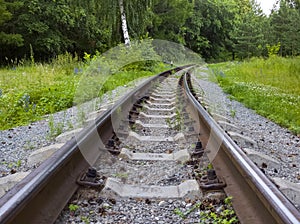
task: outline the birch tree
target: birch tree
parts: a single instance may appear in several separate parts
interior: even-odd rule
[[[124,8],[124,4],[123,0],[119,0],[119,5],[121,18],[122,28],[124,40],[124,42],[126,46],[130,46],[130,39],[128,31],[126,16],[126,14]]]
[[[155,0],[113,0],[109,1],[105,0],[98,0],[98,3],[101,7],[101,11],[104,16],[104,20],[113,32],[115,36],[111,37],[118,42],[121,37],[126,45],[130,45],[130,36],[134,36],[135,38],[139,38],[144,35],[146,31],[148,26],[152,23],[151,17],[152,13],[152,8]],[[123,33],[118,33],[120,29]],[[117,43],[112,43],[113,45]]]

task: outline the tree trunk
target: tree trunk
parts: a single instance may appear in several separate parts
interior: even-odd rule
[[[124,40],[126,46],[130,46],[130,39],[127,26],[126,16],[124,8],[124,4],[123,0],[119,0],[119,5],[121,16],[122,28]]]

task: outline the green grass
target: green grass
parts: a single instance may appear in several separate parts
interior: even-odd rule
[[[232,95],[234,99],[238,100],[248,107],[255,110],[258,113],[266,117],[282,126],[286,127],[296,134],[300,134],[300,57],[288,58],[274,57],[274,56],[268,59],[254,58],[248,61],[242,62],[231,62],[209,65],[210,68],[217,77],[218,82],[225,92]]]
[[[49,64],[40,64],[30,65],[32,64],[14,66],[14,67],[0,69],[0,129],[3,130],[17,126],[27,124],[32,121],[35,121],[41,118],[41,116],[68,108],[73,105],[73,97],[75,90],[75,85],[80,78],[80,74],[74,73],[74,69],[82,65],[78,60],[73,58],[68,54],[57,57],[56,60]]]
[[[0,130],[3,130],[26,124],[41,119],[43,115],[49,114],[69,108],[75,103],[79,103],[101,95],[116,88],[118,86],[124,85],[137,78],[154,75],[167,68],[162,65],[153,70],[147,69],[139,71],[134,68],[128,68],[111,75],[102,82],[102,86],[99,90],[99,82],[95,82],[95,76],[85,76],[84,73],[89,65],[81,62],[74,58],[69,54],[61,56],[58,56],[54,61],[48,64],[34,64],[20,65],[8,68],[4,68],[0,69]],[[92,84],[92,88],[81,89],[86,92],[79,92],[82,80]],[[80,102],[77,102],[77,98],[80,98]],[[101,74],[97,76],[101,79]],[[98,93],[95,95],[95,90]]]

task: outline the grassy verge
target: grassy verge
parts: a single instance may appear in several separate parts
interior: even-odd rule
[[[78,61],[68,54],[57,57],[53,62],[48,64],[20,65],[13,67],[0,69],[0,130],[3,130],[26,124],[41,119],[43,115],[52,113],[66,109],[73,106],[75,95],[79,84],[88,65]],[[137,78],[153,75],[166,68],[162,66],[157,69],[152,71],[146,70],[129,69],[115,73],[106,80],[98,94],[100,96],[108,91],[115,89],[118,86],[124,85]],[[87,100],[93,96],[86,96],[83,100]],[[91,81],[93,81],[93,77],[90,77]]]
[[[217,77],[218,82],[225,92],[229,94],[235,99],[241,102],[246,106],[254,110],[258,113],[266,117],[282,126],[289,128],[294,134],[300,134],[300,57],[292,58],[272,57],[266,60],[259,58],[254,58],[248,61],[242,62],[231,62],[209,65],[210,68]]]

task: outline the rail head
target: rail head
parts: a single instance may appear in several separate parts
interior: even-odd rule
[[[197,110],[200,118],[206,126],[206,127],[213,139],[219,139],[220,143],[221,143],[219,152],[222,158],[217,162],[224,159],[226,163],[230,160],[233,164],[232,169],[235,169],[235,173],[239,172],[240,176],[230,178],[241,178],[235,182],[244,181],[244,185],[248,185],[251,190],[258,196],[255,200],[255,202],[261,205],[257,207],[263,208],[259,212],[263,218],[264,214],[268,214],[274,223],[300,223],[300,213],[295,207],[263,173],[246,155],[241,149],[225,132],[209,114],[193,95],[190,88],[191,84],[189,80],[190,73],[188,71],[184,76],[184,87],[187,97]],[[234,205],[235,209],[239,210],[239,205]],[[219,164],[212,164],[217,166]],[[243,203],[247,205],[247,202]]]

